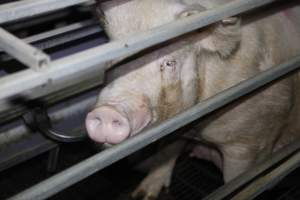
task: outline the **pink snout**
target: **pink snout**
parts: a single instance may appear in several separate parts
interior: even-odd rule
[[[121,113],[114,108],[110,106],[102,106],[95,109],[87,115],[86,120],[86,127],[90,138],[95,141],[101,143],[117,144],[125,140],[130,136],[130,127],[129,120]]]

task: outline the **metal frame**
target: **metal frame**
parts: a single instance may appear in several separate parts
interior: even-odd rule
[[[168,24],[128,38],[123,40],[111,42],[107,44],[103,45],[51,62],[49,67],[41,73],[33,73],[31,70],[27,70],[4,77],[0,79],[0,100],[16,95],[26,95],[28,90],[43,86],[46,91],[48,87],[52,87],[52,83],[55,82],[65,80],[71,80],[75,74],[84,74],[88,69],[99,68],[104,70],[108,67],[99,66],[99,64],[124,56],[131,54],[143,49],[192,31],[218,21],[224,18],[239,14],[241,13],[276,1],[277,0],[236,0],[225,5],[221,6],[216,9],[207,11],[191,17],[172,22]],[[14,87],[14,91],[10,89]]]
[[[243,190],[237,194],[231,199],[233,200],[237,200],[244,199],[251,200],[255,198],[261,193],[276,184],[282,179],[294,170],[298,168],[300,165],[300,153],[299,151],[287,159],[285,162],[278,166],[270,172],[268,174],[264,175],[256,180],[255,180]]]
[[[58,144],[46,138],[40,134],[29,131],[25,124],[20,121],[19,122],[8,127],[1,127],[0,134],[0,146],[4,148],[0,148],[0,171],[4,170],[10,167],[19,163],[42,153],[50,150],[58,146]],[[55,124],[61,121],[69,118],[79,113],[83,113],[91,108],[95,104],[97,96],[97,91],[92,91],[87,94],[82,95],[66,103],[62,103],[58,104],[49,111],[49,116],[54,125]],[[55,149],[52,156],[50,151],[50,160],[54,162],[49,162],[49,169],[54,169],[56,154]],[[22,152],[19,150],[22,149]]]
[[[101,33],[102,31],[101,27],[93,20],[86,20],[80,22],[74,23],[64,27],[59,28],[49,31],[30,36],[23,39],[26,43],[30,44],[41,50],[43,50],[57,46],[68,42],[72,41],[98,33]],[[5,54],[0,57],[2,61],[7,61],[11,59],[13,59],[8,55]],[[4,50],[0,48],[0,52],[1,54]]]
[[[159,27],[120,41],[115,41],[108,44],[66,57],[50,63],[50,67],[39,73],[26,70],[0,79],[0,100],[19,94],[28,94],[32,89],[44,86],[45,89],[52,86],[53,82],[70,80],[87,70],[97,69],[108,70],[106,66],[97,66],[100,64],[120,57],[129,55],[151,46],[205,26],[220,20],[276,1],[277,0],[236,0],[225,5],[213,10],[209,11]],[[53,195],[71,185],[81,180],[155,141],[169,134],[175,130],[217,109],[254,90],[300,67],[300,55],[285,63],[270,69],[225,91],[218,94],[210,99],[206,100],[178,115],[157,126],[144,131],[140,134],[122,143],[93,156],[78,164],[18,194],[10,199],[45,199]],[[287,167],[289,170],[294,168],[299,162],[299,156],[293,156]],[[17,16],[8,15],[7,21],[30,15],[24,13]],[[0,17],[4,13],[0,6]],[[37,0],[28,0],[29,3],[37,2]],[[285,175],[277,170],[279,176]],[[44,2],[56,2],[48,0]],[[37,14],[36,12],[29,11],[32,13]],[[35,7],[32,3],[31,8]]]
[[[45,199],[74,184],[100,170],[125,157],[165,136],[191,122],[237,99],[242,96],[247,94],[279,77],[300,67],[300,55],[290,61],[268,70],[225,91],[220,93],[213,97],[200,103],[199,104],[168,120],[157,126],[144,131],[134,137],[127,140],[120,144],[106,150],[96,155],[91,157],[72,167],[24,191],[9,199],[11,200],[38,199]]]
[[[39,0],[28,0],[24,1],[20,1],[6,4],[0,5],[0,24],[10,22],[14,20],[17,20],[22,18],[29,17],[40,14],[65,8],[71,6],[77,5],[79,4],[92,2],[92,0]]]
[[[48,66],[50,62],[50,57],[44,53],[40,50],[28,44],[22,40],[16,37],[2,28],[0,26],[0,47],[6,51],[8,53],[19,60],[19,61],[28,66],[33,70],[37,71],[42,69]]]
[[[300,146],[300,141],[295,141],[274,154],[271,158],[255,166],[242,174],[228,183],[219,188],[208,196],[203,199],[206,200],[221,200],[229,195],[234,191],[242,187],[246,187],[240,193],[240,195],[245,194],[251,195],[253,197],[259,193],[260,193],[272,186],[276,184],[279,179],[280,181],[282,177],[290,172],[290,170],[286,170],[285,174],[281,173],[280,176],[273,175],[269,175],[272,171],[268,173],[261,177],[258,176],[265,172],[270,168],[275,165],[279,163],[286,158],[295,154],[299,154]],[[255,187],[255,183],[260,183],[260,188]],[[296,166],[299,166],[300,159],[299,158],[297,163],[296,161]],[[294,168],[295,164],[293,161],[290,165]],[[246,198],[239,198],[242,199],[250,199],[250,195]],[[258,179],[252,182],[250,181],[258,177]],[[249,192],[249,188],[251,188],[253,192]],[[281,169],[281,164],[277,168]]]

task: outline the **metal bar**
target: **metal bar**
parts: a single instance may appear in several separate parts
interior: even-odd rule
[[[44,68],[48,66],[51,58],[40,50],[26,43],[22,40],[16,37],[0,27],[0,47],[3,49],[12,56],[14,57],[27,66],[36,71]]]
[[[60,149],[60,148],[58,145],[57,147],[51,150],[50,151],[48,156],[47,167],[47,172],[52,173],[54,173],[57,169],[58,160]]]
[[[47,49],[73,41],[79,39],[87,37],[101,32],[101,28],[97,25],[91,25],[91,26],[84,28],[72,31],[73,32],[66,33],[59,35],[53,36],[53,38],[49,38],[44,40],[46,41],[38,42],[40,41],[32,42],[34,46],[42,50]],[[37,38],[32,38],[32,40],[35,39]],[[26,38],[25,41],[27,40]]]
[[[26,160],[42,153],[56,147],[57,144],[39,134],[33,133],[29,131],[25,124],[21,121],[16,124],[8,124],[5,126],[1,126],[0,135],[0,171],[6,169]],[[70,117],[78,115],[78,113],[84,113],[88,110],[95,104],[98,93],[99,92],[93,91],[87,94],[78,96],[70,101],[58,104],[52,107],[48,110],[50,118],[53,124],[57,124],[63,120],[70,118]],[[20,153],[20,148],[22,150]]]
[[[243,186],[261,174],[268,169],[281,161],[292,154],[296,151],[300,149],[300,141],[295,141],[277,152],[270,158],[263,162],[258,164],[249,170],[245,172],[239,176],[228,183],[219,188],[215,191],[203,199],[206,200],[219,200],[223,199],[229,195],[234,191]]]
[[[233,197],[232,200],[237,200],[244,199],[251,200],[258,196],[259,194],[268,189],[279,181],[281,180],[294,170],[300,166],[300,153],[298,152],[286,161],[278,166],[269,173],[264,175],[253,182],[243,190]]]
[[[22,29],[28,28],[32,26],[37,26],[35,25],[46,23],[50,21],[53,21],[58,19],[62,19],[68,16],[71,12],[70,10],[60,10],[62,11],[57,11],[48,15],[42,16],[28,20],[22,20],[21,22],[13,23],[12,23],[5,25],[4,26],[5,29],[11,32]]]
[[[0,79],[0,100],[18,94],[25,94],[23,92],[40,86],[44,84],[47,85],[49,80],[56,81],[59,79],[63,79],[70,80],[73,75],[82,73],[89,68],[99,68],[99,64],[124,56],[134,53],[138,51],[189,32],[205,26],[220,20],[224,18],[232,16],[276,1],[277,0],[236,0],[212,10],[209,10],[199,14],[183,19],[175,21],[170,23],[133,36],[123,40],[111,42],[105,45],[103,45],[52,62],[50,67],[38,75],[35,73],[29,73],[26,71],[20,72]]]
[[[58,145],[57,144],[47,139],[43,136],[39,134],[28,134],[27,136],[20,141],[8,146],[5,148],[1,149],[0,154],[0,172],[16,165],[32,158],[50,150],[56,147]],[[26,129],[27,128],[23,126],[22,128]]]
[[[28,0],[24,1],[19,1],[11,3],[0,5],[0,24],[5,22],[9,22],[15,20],[27,17],[30,17],[39,14],[61,9],[78,4],[91,2],[91,0],[41,0]]]
[[[34,199],[38,200],[47,198],[70,186],[100,170],[125,157],[136,151],[165,136],[191,122],[229,103],[250,92],[291,71],[300,67],[300,55],[290,61],[261,73],[256,76],[222,92],[209,99],[202,102],[178,115],[173,118],[166,121],[161,124],[147,130],[127,140],[122,143],[93,156],[78,164],[22,192],[9,199],[11,200],[25,199],[27,200]]]
[[[95,21],[91,20],[87,20],[80,22],[76,23],[60,28],[38,34],[24,38],[23,41],[24,41],[29,44],[30,42],[32,46],[33,46],[41,50],[47,49],[72,41],[89,36],[94,34],[99,33],[103,30],[101,28]],[[8,60],[12,59],[12,57],[8,55],[4,54],[0,55],[0,59],[3,61],[8,61]],[[3,51],[0,47],[0,53],[4,52]]]
[[[24,39],[26,42],[31,43],[46,39],[52,37],[62,34],[64,34],[68,32],[75,31],[79,29],[85,28],[89,26],[95,25],[97,27],[98,33],[101,29],[101,27],[93,20],[85,20],[85,21],[74,23],[64,27],[59,28],[49,31],[31,36]]]

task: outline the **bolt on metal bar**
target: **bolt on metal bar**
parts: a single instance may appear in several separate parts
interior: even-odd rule
[[[120,144],[106,150],[85,160],[78,164],[24,191],[9,199],[12,200],[29,200],[33,199],[37,200],[41,199],[45,199],[89,176],[100,170],[125,157],[165,136],[191,122],[237,99],[242,96],[247,94],[264,85],[300,67],[300,56],[298,56],[280,65],[263,72],[258,75],[224,91],[208,99],[164,122],[158,125],[144,131]]]
[[[83,73],[89,68],[99,68],[99,63],[104,63],[123,56],[127,56],[149,47],[198,29],[231,16],[239,14],[243,12],[269,4],[277,0],[235,0],[219,7],[215,9],[206,11],[202,13],[169,23],[164,25],[119,41],[115,41],[60,59],[51,63],[51,67],[45,70],[38,76],[34,73],[29,73],[25,71],[14,74],[0,79],[0,100],[14,95],[21,94],[25,91],[38,87],[44,84],[48,85],[48,80],[58,81],[60,79],[70,80],[73,74],[77,73],[78,74]]]
[[[6,51],[8,53],[30,68],[36,71],[44,68],[49,65],[50,61],[50,57],[44,53],[40,50],[28,44],[22,40],[16,37],[0,27],[0,47]]]
[[[38,0],[28,0],[24,1],[19,1],[11,3],[0,5],[0,24],[3,23],[27,17],[30,17],[35,15],[44,13],[56,10],[61,9],[78,4],[91,2],[91,0]]]
[[[277,152],[270,158],[261,163],[259,163],[255,166],[242,174],[228,183],[219,188],[203,199],[206,200],[221,200],[228,196],[229,195],[234,191],[238,189],[248,183],[260,174],[261,174],[267,170],[287,157],[291,155],[300,149],[300,141],[295,141]],[[257,188],[258,190],[262,188]],[[244,198],[247,199],[249,198]]]

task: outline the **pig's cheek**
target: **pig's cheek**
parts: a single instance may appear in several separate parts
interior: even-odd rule
[[[142,130],[151,122],[153,118],[152,119],[152,114],[150,110],[145,108],[134,112],[132,120],[132,131],[131,135],[135,135],[136,134]]]

